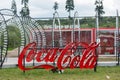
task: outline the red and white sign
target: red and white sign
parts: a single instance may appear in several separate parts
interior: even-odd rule
[[[88,69],[87,68],[91,69],[94,68],[97,62],[97,58],[98,58],[95,52],[95,51],[99,44],[98,44],[95,42],[94,42],[90,44],[89,44],[82,42],[78,42],[70,43],[63,48],[64,49],[59,48],[43,49],[42,49],[38,51],[37,52],[36,43],[34,42],[32,43],[30,43],[26,46],[25,46],[20,55],[18,61],[18,66],[21,70],[25,71],[27,70],[31,70],[36,68],[40,68],[51,69],[56,67],[56,66],[55,66],[51,64],[47,64],[47,61],[48,62],[52,62],[50,63],[56,62],[56,64],[58,69],[60,70],[69,67],[72,69],[77,67],[79,66],[80,68],[84,68]],[[42,61],[46,62],[46,64],[41,64],[38,66],[34,66],[31,68],[25,67],[23,64],[24,60],[28,62],[31,62],[34,58],[37,62],[41,63]],[[73,56],[75,53],[78,47],[80,47],[80,46],[84,48],[86,48],[82,51],[82,55],[77,55]],[[42,56],[43,54],[47,54],[43,57]],[[59,53],[59,55],[56,54]]]

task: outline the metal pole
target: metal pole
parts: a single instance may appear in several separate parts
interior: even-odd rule
[[[96,41],[98,44],[99,40],[99,21],[98,12],[96,12]],[[95,73],[97,70],[98,58],[97,48],[96,51],[95,50],[97,59],[96,64],[94,70]]]
[[[0,69],[2,68],[2,64],[1,66],[2,60],[2,46],[0,46]]]
[[[80,21],[79,16],[77,10],[74,14],[74,19],[73,30],[73,34],[72,39],[73,37],[73,43],[75,39],[75,34],[74,31],[75,33],[74,28],[79,28],[78,29],[79,31],[78,32],[78,40],[80,43]],[[75,26],[77,25],[77,27]],[[76,23],[77,21],[77,24]]]
[[[75,23],[72,28],[72,33],[71,38],[71,42],[74,42],[74,31]]]
[[[99,32],[99,20],[98,13],[97,11],[96,20],[96,28],[97,28],[96,33],[96,37],[98,40]]]
[[[79,29],[78,27],[79,30],[78,35],[78,39],[80,43],[80,27],[81,29],[80,23],[80,19],[78,19],[78,25]]]
[[[54,29],[56,28],[56,24],[54,23],[56,23],[56,19],[57,19],[59,32],[60,36],[59,37],[59,47],[63,47],[62,34],[60,21],[58,12],[56,10],[55,13],[53,15],[53,20],[52,33],[52,48],[57,47],[55,46],[54,37]],[[56,66],[55,62],[53,62],[53,65]]]
[[[59,16],[58,12],[56,11],[53,15],[53,21],[52,34],[52,39],[53,41],[52,46],[54,47],[55,46],[54,39],[54,28],[56,28],[56,23],[55,25],[56,21],[57,19],[59,32],[60,36],[59,34],[60,38],[59,40],[60,46],[61,48],[63,46],[62,35],[61,26]]]
[[[55,21],[55,12],[53,15],[53,19],[52,32],[52,48],[54,48],[54,33]]]
[[[116,13],[117,11],[116,22],[116,35],[115,33],[116,37],[115,40],[116,38],[116,44],[115,42],[116,46],[116,50],[115,48],[116,52],[116,58],[118,58],[117,60],[118,60],[117,66],[118,64],[119,66],[119,14],[117,9]]]
[[[59,17],[59,15],[56,11],[57,17],[57,18],[59,29],[60,38],[60,42],[58,43],[60,43],[60,47],[63,47],[63,43],[62,36],[61,25]]]

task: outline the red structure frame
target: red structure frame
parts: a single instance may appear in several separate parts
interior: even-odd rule
[[[115,55],[116,46],[115,45],[115,30],[117,29],[113,28],[108,28],[110,29],[106,28],[101,28],[99,29],[99,33],[100,34],[96,35],[97,30],[96,32],[96,28],[80,28],[82,29],[75,28],[74,31],[74,42],[77,42],[78,40],[78,33],[80,29],[80,42],[84,42],[88,43],[88,44],[92,42],[96,42],[97,40],[96,41],[96,36],[98,36],[100,40],[100,44],[99,49],[98,51],[99,55]],[[70,28],[63,28],[65,29],[61,29],[62,35],[63,44],[65,45],[71,42],[72,29]],[[51,46],[52,40],[52,38],[51,29],[46,29],[48,30],[45,30],[47,44],[47,48],[49,46]],[[57,29],[56,28],[54,32],[55,34],[55,38],[54,36],[55,40],[55,47],[60,47],[59,44],[59,30]]]

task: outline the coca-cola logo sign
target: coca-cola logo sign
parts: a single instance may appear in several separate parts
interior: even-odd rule
[[[64,49],[59,48],[55,48],[45,49],[37,50],[36,45],[36,43],[34,42],[32,43],[30,43],[26,46],[25,46],[20,55],[18,61],[18,66],[21,70],[25,71],[27,70],[31,70],[37,68],[52,69],[56,67],[57,66],[57,67],[59,70],[64,69],[68,67],[72,68],[71,69],[75,68],[79,66],[81,68],[90,68],[90,69],[94,68],[97,62],[97,56],[95,52],[95,51],[99,44],[98,44],[95,42],[94,42],[90,44],[89,44],[82,42],[76,42],[70,43],[63,48]],[[38,66],[34,66],[30,68],[24,66],[23,62],[26,61],[26,62],[30,62],[34,59],[38,62],[40,63],[44,61],[45,62],[46,62],[45,64],[41,64]],[[77,51],[80,46],[86,49],[82,50],[82,55],[74,55]],[[46,64],[49,62],[51,63],[56,62],[56,65],[55,67],[55,65],[51,64]],[[44,57],[41,55],[45,55]],[[59,52],[59,56],[58,54]]]

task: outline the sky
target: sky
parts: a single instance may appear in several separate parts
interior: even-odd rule
[[[29,0],[29,5],[28,3],[30,11],[30,16],[34,18],[47,17],[52,17],[54,12],[53,6],[55,1],[57,1],[59,5],[58,5],[59,7],[58,12],[60,17],[66,17],[68,16],[68,12],[65,10],[65,6],[66,0]],[[74,2],[75,8],[73,12],[72,10],[72,15],[77,11],[80,17],[81,16],[95,16],[95,4],[94,6],[95,0],[74,0]],[[103,4],[105,13],[104,16],[115,16],[116,14],[116,12],[117,8],[120,13],[120,0],[103,0]],[[0,2],[0,9],[6,9],[4,8],[10,9],[11,7],[11,1],[13,0],[0,0],[1,4]],[[21,5],[21,0],[15,0],[17,5],[18,15],[20,11],[22,6],[24,5]]]

